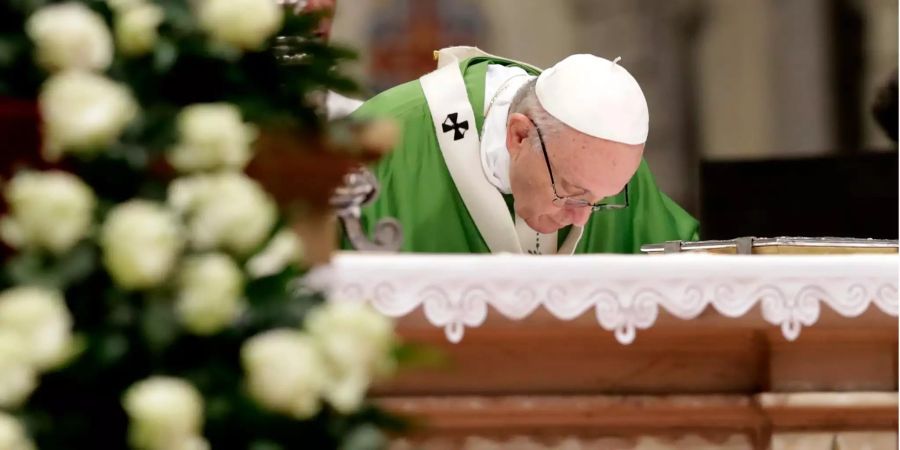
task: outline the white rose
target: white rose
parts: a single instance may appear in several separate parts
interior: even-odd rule
[[[34,450],[35,448],[33,444],[29,439],[22,424],[17,419],[10,415],[0,412],[0,449],[5,450]]]
[[[89,233],[93,222],[93,212],[96,205],[96,197],[90,188],[74,175],[59,171],[46,172],[21,172],[10,181],[4,192],[11,214],[0,221],[0,234],[5,242],[16,248],[31,247],[47,249],[55,254],[62,254],[69,250]]]
[[[65,152],[86,156],[91,156],[114,142],[121,134],[127,125],[137,116],[138,107],[127,88],[102,76],[82,71],[65,71],[51,77],[43,86],[39,96],[39,102],[44,124],[44,156],[51,161],[56,160]]]
[[[197,175],[179,178],[170,183],[167,194],[167,204],[179,214],[186,215],[192,212],[202,205],[202,201],[207,194],[206,193],[212,190],[212,185],[215,178],[213,175]]]
[[[358,411],[363,404],[371,381],[369,376],[360,370],[360,372],[348,373],[330,379],[325,391],[324,395],[327,401],[339,412],[349,414]]]
[[[364,304],[348,302],[337,303],[332,302],[312,311],[306,319],[306,329],[319,345],[333,373],[326,396],[333,405],[342,412],[351,412],[359,408],[372,378],[386,375],[393,370],[395,363],[392,352],[395,341],[392,321]]]
[[[135,200],[119,205],[111,211],[102,227],[100,240],[103,251],[104,265],[118,284],[126,289],[138,289],[156,286],[164,281],[169,275],[183,247],[182,230],[176,216],[162,205],[152,202],[140,200]]]
[[[199,436],[203,421],[203,402],[201,394],[190,384],[183,380],[171,377],[156,376],[141,381],[131,386],[123,396],[123,407],[130,418],[129,439],[134,448],[150,450],[204,448],[205,442]]]
[[[128,9],[144,4],[148,0],[107,0],[106,2],[113,11],[118,12],[122,12]]]
[[[288,265],[301,262],[303,254],[303,244],[298,235],[287,228],[278,232],[264,249],[249,260],[246,265],[248,273],[253,277],[257,278],[274,275],[280,272]]]
[[[8,330],[0,331],[0,408],[15,408],[21,406],[37,385],[37,373],[26,358],[26,349],[22,339],[19,335]]]
[[[17,287],[0,292],[0,329],[18,335],[21,340],[20,344],[25,349],[24,356],[31,365],[39,370],[52,369],[64,363],[73,353],[72,318],[60,293],[49,289],[34,287]]]
[[[362,370],[374,374],[382,374],[390,370],[393,364],[392,351],[396,341],[392,321],[365,304],[356,302],[328,302],[310,313],[305,322],[306,329],[316,340],[329,360],[343,372],[354,372]]]
[[[186,172],[219,169],[243,169],[252,156],[251,145],[257,136],[256,128],[242,122],[240,111],[233,105],[225,103],[191,105],[183,109],[177,118],[177,127],[179,134],[179,141],[169,153],[168,160],[179,171]]]
[[[283,19],[283,11],[280,5],[272,0],[200,0],[198,16],[200,26],[215,39],[243,49],[254,50],[259,49],[265,41],[281,28]]]
[[[116,15],[114,30],[118,48],[123,54],[131,56],[138,56],[146,53],[153,49],[158,39],[157,27],[164,21],[164,10],[156,4],[140,3],[121,9]]]
[[[69,2],[61,4],[46,6],[40,9],[27,20],[25,28],[28,35],[35,45],[37,62],[40,66],[49,71],[68,69],[79,69],[103,71],[109,67],[113,58],[113,43],[108,29],[102,17],[80,2]]]
[[[243,309],[243,274],[235,262],[228,255],[217,253],[190,257],[186,259],[181,270],[178,296],[175,308],[181,320],[191,332],[202,335],[214,334],[233,322]]]
[[[210,445],[201,435],[195,435],[193,436],[188,436],[173,442],[168,442],[165,446],[152,449],[153,450],[210,450]]]
[[[310,338],[300,331],[287,329],[277,329],[260,334],[248,340],[241,349],[241,359],[246,375],[247,388],[251,396],[263,406],[271,410],[287,414],[299,419],[305,419],[313,416],[320,410],[320,397],[327,382],[328,375],[316,347]]]
[[[257,182],[242,174],[229,172],[220,174],[200,175],[175,180],[169,187],[169,204],[186,216],[190,241],[195,248],[203,250],[212,249],[224,249],[244,257],[257,248],[271,232],[277,219],[277,208],[273,201]]]

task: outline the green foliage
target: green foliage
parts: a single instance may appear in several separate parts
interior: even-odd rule
[[[286,15],[282,30],[276,35],[297,37],[289,49],[292,54],[306,54],[301,64],[282,65],[272,51],[274,37],[261,51],[243,52],[211,40],[198,28],[187,0],[158,0],[165,12],[165,21],[159,28],[160,37],[152,52],[136,58],[117,54],[106,75],[129,86],[141,106],[140,116],[110,153],[125,159],[137,170],[142,170],[175,141],[175,117],[180,108],[194,103],[229,102],[238,105],[245,119],[260,126],[281,125],[317,130],[325,127],[310,100],[310,92],[328,89],[352,93],[358,90],[356,83],[333,70],[339,61],[355,58],[355,52],[311,38],[319,17],[312,15]],[[40,7],[53,2],[38,0],[8,0],[0,4],[0,97],[36,98],[40,85],[47,75],[34,65],[33,47],[26,35],[24,27],[28,17]],[[112,13],[104,0],[84,1],[112,24]]]

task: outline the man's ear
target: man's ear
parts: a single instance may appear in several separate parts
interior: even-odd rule
[[[524,149],[528,147],[525,142],[528,137],[533,126],[530,119],[522,113],[513,113],[508,116],[506,135],[506,146],[512,158],[514,158]]]

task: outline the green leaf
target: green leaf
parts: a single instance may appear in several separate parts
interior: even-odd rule
[[[19,52],[19,48],[14,41],[5,36],[0,36],[0,67],[10,65],[18,55]]]
[[[98,266],[98,252],[96,247],[90,242],[82,242],[58,260],[55,269],[55,276],[59,281],[62,288],[68,287],[69,285],[85,280]]]
[[[147,343],[148,348],[152,351],[158,353],[162,352],[174,342],[178,337],[180,333],[180,325],[177,320],[175,313],[171,305],[165,302],[148,299],[141,318],[141,331]]]
[[[258,440],[254,441],[250,444],[249,450],[285,450],[285,447],[275,442],[269,441]]]
[[[97,251],[90,242],[83,242],[65,254],[57,258],[38,251],[29,250],[21,252],[9,260],[5,268],[7,276],[11,283],[15,285],[35,285],[64,290],[69,286],[85,279],[97,268]]]
[[[8,0],[13,8],[28,14],[44,6],[48,3],[48,0]]]
[[[163,34],[188,34],[196,31],[196,22],[188,4],[190,3],[179,0],[162,0],[158,1],[165,11],[165,23],[161,28]]]
[[[95,344],[95,352],[98,363],[102,366],[112,366],[119,362],[128,352],[130,348],[130,343],[126,336],[120,333],[116,333],[97,337]]]
[[[372,425],[364,424],[353,429],[347,436],[340,447],[340,450],[379,450],[387,447],[387,439],[382,431]]]
[[[174,43],[170,40],[161,38],[156,45],[153,54],[153,68],[158,73],[165,73],[171,69],[178,57],[178,49]]]
[[[295,266],[289,266],[279,274],[250,281],[245,288],[245,296],[249,301],[249,308],[242,323],[249,331],[281,327],[300,327],[307,313],[324,301],[320,294],[306,291],[301,291],[296,283],[298,272]]]
[[[404,343],[397,346],[393,349],[393,354],[401,369],[417,368],[446,369],[453,363],[445,353],[435,348],[426,345],[411,343]]]
[[[42,264],[40,256],[37,252],[29,251],[24,251],[10,258],[7,263],[4,269],[11,284],[16,285],[29,285],[31,284],[46,285],[44,280],[43,282]]]
[[[109,326],[123,328],[130,326],[135,322],[135,310],[132,306],[126,293],[117,289],[108,289],[106,295],[106,302],[108,313],[106,320]]]

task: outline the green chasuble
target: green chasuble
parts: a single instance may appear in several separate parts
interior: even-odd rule
[[[380,183],[381,194],[373,203],[362,210],[362,226],[370,233],[374,223],[385,217],[395,217],[403,226],[403,251],[442,253],[486,253],[491,252],[468,211],[451,177],[439,146],[430,111],[419,80],[414,80],[386,91],[366,102],[351,116],[357,119],[391,117],[402,127],[400,141],[394,150],[372,168]],[[698,222],[658,189],[645,160],[629,183],[630,206],[624,209],[594,213],[587,223],[575,253],[639,253],[641,245],[672,240],[697,240]],[[460,63],[479,135],[483,124],[485,78],[488,64],[519,65],[507,60],[475,56]],[[568,231],[568,227],[559,231],[558,239],[561,243]],[[539,74],[534,68],[522,66],[529,74]],[[509,214],[513,215],[512,200],[508,198]],[[350,248],[345,238],[343,248]]]

